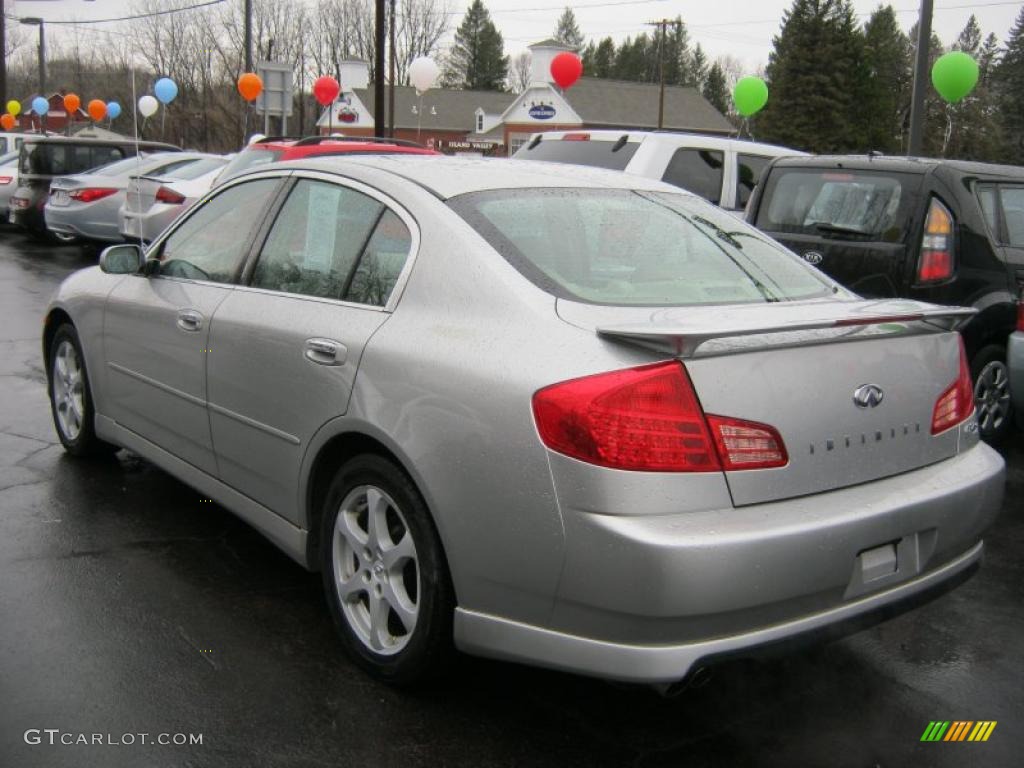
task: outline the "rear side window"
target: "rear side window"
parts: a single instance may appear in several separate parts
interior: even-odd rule
[[[618,141],[581,139],[543,139],[531,149],[529,142],[515,154],[516,159],[537,160],[590,166],[614,170],[624,170],[640,145],[636,142],[625,142],[620,145]],[[584,132],[578,136],[587,136]]]
[[[716,150],[692,149],[679,149],[673,155],[662,178],[662,180],[698,195],[715,204],[720,203],[724,163],[724,153]]]
[[[776,169],[770,176],[758,212],[756,224],[761,230],[783,233],[830,234],[859,236],[886,241],[899,241],[907,229],[911,179],[907,174],[896,173],[883,175],[872,172],[833,170],[828,171]]]
[[[595,304],[661,306],[773,302],[831,295],[831,286],[815,271],[790,252],[734,216],[689,195],[622,190],[557,188],[545,189],[494,190],[463,195],[450,200],[448,204],[521,273],[539,287],[556,296]]]
[[[1024,187],[1000,187],[1002,207],[1006,226],[1007,244],[1016,247],[1024,247]]]
[[[65,175],[79,173],[111,163],[125,157],[124,152],[118,147],[68,143],[31,143],[22,157],[20,169],[22,173],[44,175]]]
[[[745,208],[753,191],[757,185],[764,170],[772,158],[758,155],[739,154],[737,158],[737,171],[736,204],[737,208],[741,209]]]

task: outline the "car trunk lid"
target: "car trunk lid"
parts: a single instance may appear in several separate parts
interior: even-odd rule
[[[150,176],[131,176],[128,183],[125,207],[126,211],[133,213],[145,213],[153,206],[156,200],[156,194],[163,182],[161,178]]]
[[[918,468],[956,455],[959,429],[931,435],[931,424],[936,401],[956,378],[959,370],[959,341],[951,330],[975,311],[904,301],[809,301],[767,305],[673,308],[605,307],[558,300],[558,313],[566,321],[593,330],[610,342],[639,344],[683,360],[705,413],[770,425],[780,433],[790,461],[780,468],[730,471],[725,473],[735,505],[745,505],[816,493],[866,482]]]

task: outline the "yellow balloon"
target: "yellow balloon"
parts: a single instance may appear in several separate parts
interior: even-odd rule
[[[16,100],[11,100],[7,102],[7,112],[16,117],[21,111],[21,104]]]

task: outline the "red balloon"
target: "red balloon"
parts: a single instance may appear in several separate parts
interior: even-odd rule
[[[568,52],[562,52],[554,57],[550,66],[550,72],[553,79],[558,86],[564,89],[570,88],[581,77],[583,70],[582,61],[578,55]]]
[[[337,80],[329,76],[321,76],[313,83],[313,93],[316,99],[321,106],[326,106],[332,103],[336,99],[340,92],[341,88]]]

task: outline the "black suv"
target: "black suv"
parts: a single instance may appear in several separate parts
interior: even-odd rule
[[[50,237],[45,222],[44,209],[49,194],[51,181],[54,177],[81,173],[142,152],[165,151],[180,151],[179,147],[168,144],[126,139],[103,139],[80,137],[40,136],[27,137],[21,147],[19,162],[19,186],[9,201],[9,223],[28,229],[37,236]]]
[[[972,370],[981,436],[993,442],[1006,434],[1012,424],[1006,349],[1008,335],[1015,329],[1017,301],[1024,278],[1024,168],[971,162],[872,156],[824,156],[776,159],[765,172],[747,208],[746,219],[853,291],[867,297],[901,297],[947,305],[972,306],[980,311],[962,330]]]

